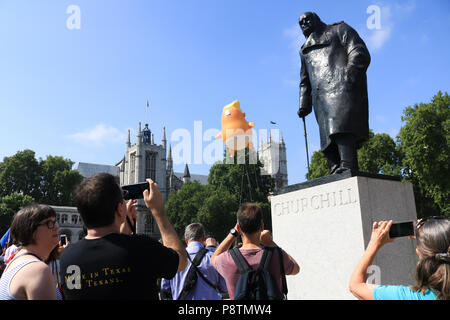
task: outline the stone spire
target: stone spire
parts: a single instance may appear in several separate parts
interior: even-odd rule
[[[141,143],[141,122],[139,122],[138,129],[137,140],[136,144],[137,142],[137,145],[140,145]]]
[[[172,154],[171,145],[169,145],[169,149],[167,161],[167,169],[170,173],[173,168],[173,163]]]
[[[128,130],[128,135],[126,145],[127,148],[130,148],[131,147],[130,136],[130,130]]]
[[[184,183],[189,182],[191,177],[189,171],[189,169],[187,163],[186,163],[183,177],[183,181]]]
[[[165,127],[163,127],[163,131],[162,144],[163,147],[166,151],[166,143],[167,145],[166,134]]]

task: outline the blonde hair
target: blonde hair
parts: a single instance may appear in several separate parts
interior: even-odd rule
[[[240,104],[238,100],[236,100],[231,103],[227,105],[223,108],[223,112],[224,111],[228,109],[237,109],[241,111],[240,106]]]
[[[416,267],[416,276],[417,284],[412,287],[413,290],[424,293],[429,289],[437,293],[437,299],[450,300],[450,220],[446,219],[432,219],[420,227],[417,231],[417,247],[420,253],[420,257]]]

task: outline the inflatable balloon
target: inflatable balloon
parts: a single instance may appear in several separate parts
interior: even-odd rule
[[[252,128],[256,125],[252,122],[247,122],[245,118],[245,113],[242,112],[239,101],[236,100],[223,108],[221,119],[222,130],[216,137],[216,139],[222,138],[223,141],[230,151],[230,157],[234,156],[235,151],[248,147],[253,150],[255,150],[252,143]]]

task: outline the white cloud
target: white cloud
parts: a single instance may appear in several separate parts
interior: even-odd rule
[[[126,133],[122,132],[118,129],[114,127],[105,125],[101,123],[97,125],[93,128],[87,129],[77,133],[69,135],[68,138],[77,143],[93,146],[99,146],[107,144],[115,143],[120,142],[125,143],[126,139]]]
[[[380,29],[370,29],[366,28],[363,33],[365,37],[367,45],[369,49],[375,51],[383,47],[387,43],[391,36],[395,25],[394,20],[397,21],[407,18],[416,10],[416,2],[413,0],[401,3],[390,3],[389,5],[379,6],[380,10]],[[368,16],[369,22],[372,17]]]
[[[381,48],[389,39],[392,33],[393,25],[391,17],[392,17],[391,10],[391,6],[382,6],[380,12],[380,29],[374,29],[370,30],[367,36],[367,44],[370,50],[377,50]]]

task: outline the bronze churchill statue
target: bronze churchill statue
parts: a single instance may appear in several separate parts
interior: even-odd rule
[[[300,84],[300,104],[298,112],[299,117],[303,118],[314,110],[320,133],[321,149],[327,159],[330,174],[341,173],[349,169],[358,170],[357,150],[369,137],[368,112],[368,101],[366,71],[370,63],[370,55],[366,46],[355,30],[344,22],[340,22],[327,25],[313,12],[304,12],[299,19],[299,24],[306,39],[300,50],[301,63]]]

